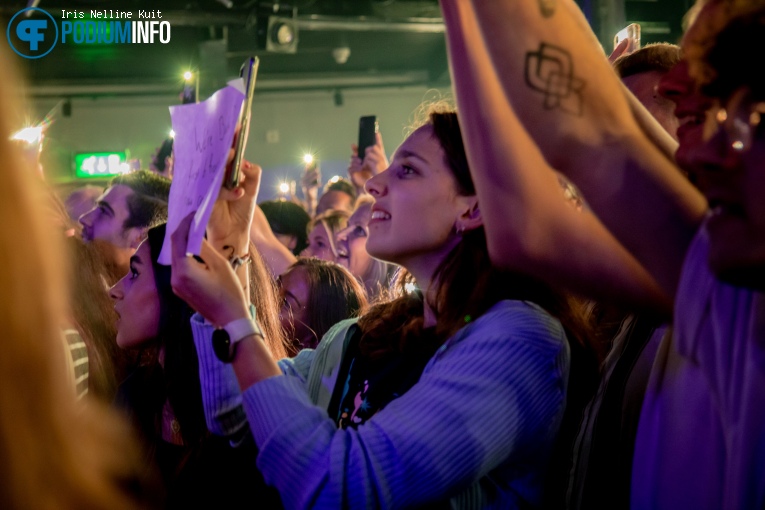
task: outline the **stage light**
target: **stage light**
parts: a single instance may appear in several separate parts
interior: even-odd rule
[[[18,131],[11,136],[11,140],[23,141],[29,144],[36,144],[41,140],[43,128],[42,126],[34,126],[25,128]]]
[[[280,193],[285,194],[289,193],[290,187],[288,183],[284,182],[283,182],[279,184],[279,189]]]
[[[187,81],[191,81],[193,77],[193,73],[190,71],[186,71],[183,75],[184,80]]]
[[[296,53],[299,38],[298,34],[297,13],[296,9],[281,9],[278,13],[279,15],[267,15],[265,34],[265,47],[266,51],[280,53],[288,53],[292,54]]]

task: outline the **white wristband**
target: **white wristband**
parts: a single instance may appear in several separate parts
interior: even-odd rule
[[[222,327],[225,329],[229,336],[231,344],[237,343],[244,338],[252,334],[263,336],[262,330],[257,322],[250,318],[242,318],[230,322]]]

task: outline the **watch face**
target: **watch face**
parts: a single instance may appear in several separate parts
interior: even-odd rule
[[[225,329],[217,329],[213,332],[212,339],[213,350],[218,359],[224,362],[230,362],[232,357],[231,348],[231,343],[229,335]]]

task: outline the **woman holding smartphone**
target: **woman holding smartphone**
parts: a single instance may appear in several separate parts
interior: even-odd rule
[[[489,262],[479,206],[469,172],[456,112],[431,112],[428,121],[409,136],[395,154],[389,168],[366,183],[367,190],[375,199],[369,224],[368,252],[376,257],[402,265],[408,271],[401,282],[415,281],[420,290],[373,307],[363,318],[341,322],[326,334],[316,350],[305,349],[296,358],[273,362],[256,319],[251,321],[247,300],[227,261],[206,244],[201,251],[205,264],[186,256],[183,249],[189,218],[173,236],[173,288],[217,328],[192,320],[200,367],[208,426],[216,433],[242,432],[241,405],[259,450],[257,464],[267,482],[278,489],[286,508],[323,508],[420,507],[427,504],[449,504],[459,507],[522,508],[541,505],[543,478],[564,409],[570,356],[561,321],[568,318],[567,300],[525,275],[497,271]]]

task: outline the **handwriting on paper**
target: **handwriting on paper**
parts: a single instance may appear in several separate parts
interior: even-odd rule
[[[173,149],[174,157],[174,173],[169,199],[167,233],[159,259],[160,264],[170,265],[171,256],[170,236],[177,228],[180,221],[192,212],[196,213],[192,222],[186,252],[199,255],[209,217],[223,181],[225,166],[245,96],[241,91],[241,86],[226,86],[202,103],[181,105],[169,107],[175,136]]]

